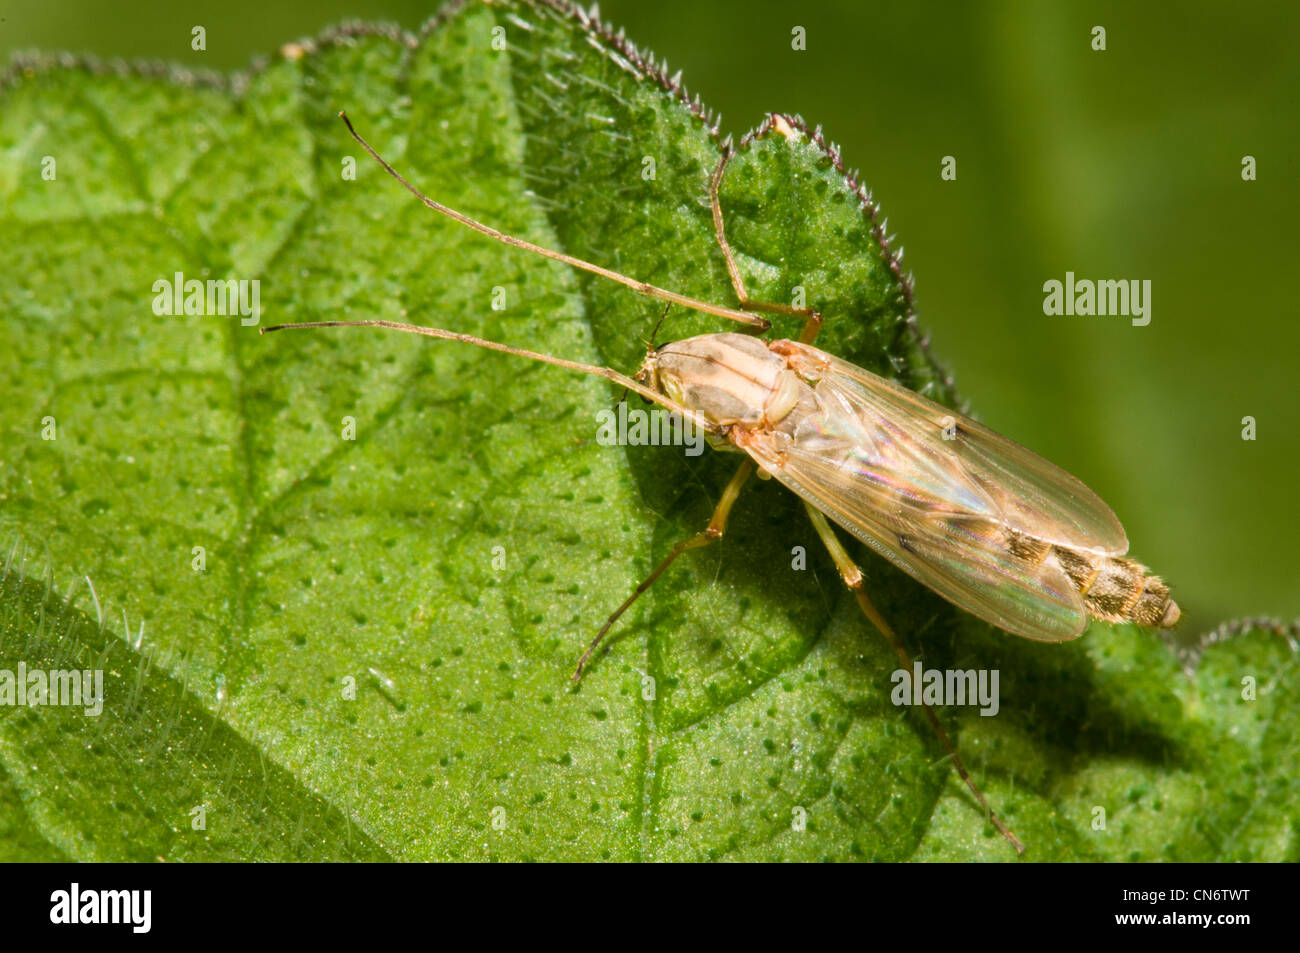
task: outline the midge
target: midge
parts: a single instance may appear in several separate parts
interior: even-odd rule
[[[751,312],[799,316],[806,321],[798,340],[765,341],[741,332],[707,334],[650,349],[635,377],[450,331],[377,320],[312,322],[262,328],[378,327],[467,343],[607,378],[695,423],[715,448],[747,456],[726,487],[706,529],[678,543],[605,623],[578,662],[575,682],[613,624],[680,554],[722,538],[730,511],[748,477],[775,478],[799,496],[841,576],[871,623],[883,633],[907,672],[914,670],[907,649],[865,594],[862,574],[830,525],[831,520],[953,604],[1013,634],[1040,641],[1061,642],[1081,635],[1090,618],[1168,628],[1181,614],[1164,582],[1124,555],[1129,545],[1123,528],[1107,505],[1077,479],[1032,452],[966,417],[813,346],[823,319],[815,310],[750,300],[725,235],[718,189],[731,152],[724,152],[711,178],[709,192],[715,231],[740,307],[734,309],[690,298],[494,230],[425,196],[390,166],[340,114],[352,135],[383,168],[428,207],[494,239],[620,282],[648,296],[766,330],[771,323]],[[928,705],[924,711],[958,771],[992,821],[1020,852],[1024,847],[990,809]]]

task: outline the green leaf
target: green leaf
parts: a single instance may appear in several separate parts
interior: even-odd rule
[[[0,97],[0,294],[6,346],[0,349],[0,539],[9,553],[0,594],[0,670],[103,669],[104,708],[0,707],[0,855],[7,859],[1008,859],[1014,856],[956,779],[922,717],[890,703],[893,656],[846,597],[797,500],[770,482],[747,487],[723,542],[681,559],[627,616],[579,689],[567,682],[580,648],[673,544],[704,526],[736,457],[596,443],[596,415],[619,397],[608,383],[462,345],[354,329],[261,337],[237,317],[156,315],[155,281],[258,278],[263,324],[372,316],[451,328],[574,359],[634,370],[662,306],[610,283],[496,244],[426,210],[362,154],[335,116],[339,109],[420,188],[500,229],[690,295],[735,302],[711,224],[706,187],[721,150],[707,114],[629,44],[556,4],[519,2],[454,7],[415,39],[383,28],[353,26],[283,50],[262,68],[232,79],[34,57],[15,61]],[[977,624],[864,551],[871,595],[931,668],[996,668],[1002,676],[999,717],[954,709],[943,716],[991,803],[1029,845],[1028,859],[1297,859],[1295,631],[1254,627],[1208,649],[1193,678],[1156,635],[1102,625],[1069,646],[1030,645]],[[828,318],[819,345],[951,403],[953,396],[919,342],[907,286],[878,212],[819,133],[786,116],[743,140],[722,184],[727,227],[753,298],[788,303],[798,287]],[[658,340],[718,329],[719,321],[674,308]]]

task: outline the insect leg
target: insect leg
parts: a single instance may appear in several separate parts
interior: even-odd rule
[[[707,527],[692,537],[678,542],[664,559],[607,620],[580,658],[572,678],[574,682],[579,681],[589,660],[612,626],[682,553],[705,546],[723,537],[730,512],[744,484],[755,470],[755,463],[747,459],[738,469],[726,487]]]
[[[709,193],[716,238],[722,252],[735,291],[743,309],[805,318],[806,322],[799,338],[800,343],[812,344],[821,328],[822,318],[819,312],[809,308],[775,303],[754,301],[749,297],[726,236],[720,202],[720,187],[725,168],[732,154],[731,149],[726,147],[710,180]]]
[[[844,583],[854,594],[864,615],[885,637],[895,652],[904,670],[911,676],[913,665],[910,656],[902,642],[864,592],[862,572],[844,548],[823,514],[809,504],[804,503],[814,526],[829,552]],[[932,708],[922,701],[924,713],[952,760],[954,766],[993,824],[1011,843],[1019,854],[1024,852],[1024,846],[991,809],[982,793],[970,776]]]

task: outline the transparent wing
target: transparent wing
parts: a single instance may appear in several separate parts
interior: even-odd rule
[[[997,507],[999,518],[1009,527],[1046,541],[1113,556],[1123,555],[1130,548],[1125,531],[1109,506],[1077,478],[1021,445],[910,390],[817,349],[798,344],[831,367],[832,375],[821,383],[843,393],[843,400],[858,413],[889,421],[905,436],[960,466],[975,483],[987,488]],[[942,421],[950,418],[956,431],[953,440],[942,439]]]
[[[816,408],[801,406],[790,416],[789,433],[748,434],[740,445],[777,479],[905,571],[958,606],[1010,632],[1033,639],[1057,641],[1077,637],[1088,623],[1082,599],[1041,541],[1116,555],[1128,550],[1124,531],[1108,507],[1078,480],[1019,445],[923,397],[809,346],[792,345],[822,368],[830,368],[815,385]],[[951,418],[951,440],[943,439],[945,418]]]

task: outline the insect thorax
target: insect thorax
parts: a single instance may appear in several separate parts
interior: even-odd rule
[[[647,359],[647,368],[661,391],[673,400],[721,428],[741,427],[746,428],[780,429],[797,407],[814,408],[816,404],[812,389],[789,365],[785,358],[773,352],[763,340],[737,333],[719,333],[695,337],[664,345]]]

